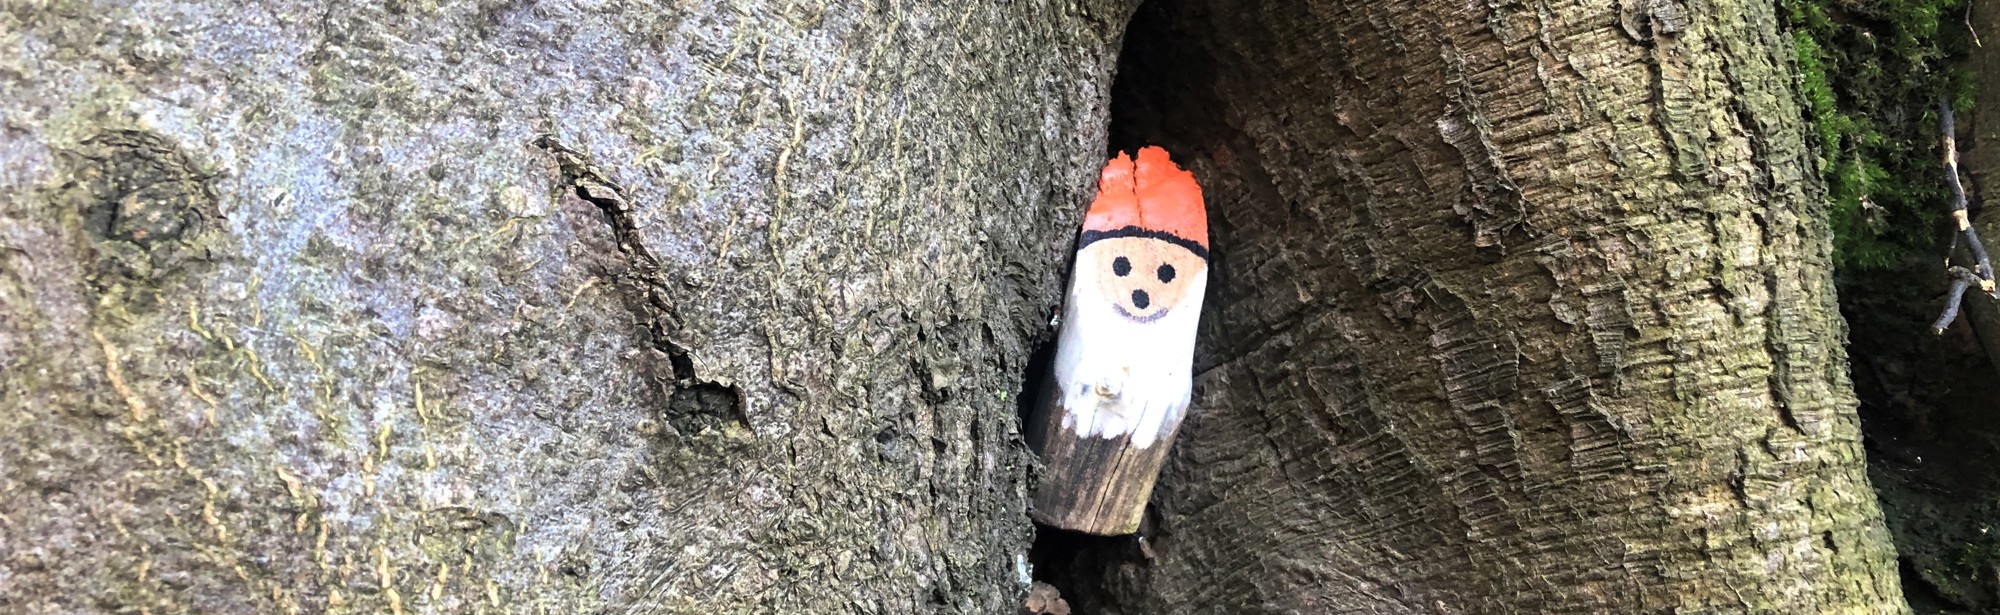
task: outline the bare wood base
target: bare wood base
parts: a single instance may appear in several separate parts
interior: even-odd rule
[[[1052,399],[1031,423],[1028,442],[1040,455],[1047,469],[1033,499],[1032,518],[1047,525],[1090,534],[1110,536],[1137,532],[1156,480],[1178,426],[1170,427],[1165,435],[1145,448],[1133,447],[1129,434],[1113,438],[1080,435],[1062,426],[1063,407]]]

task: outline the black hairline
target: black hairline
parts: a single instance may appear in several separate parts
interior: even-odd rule
[[[1183,247],[1193,253],[1205,262],[1209,261],[1209,254],[1207,248],[1196,242],[1164,231],[1146,229],[1136,226],[1129,225],[1118,229],[1108,230],[1086,230],[1082,232],[1078,247],[1079,251],[1097,241],[1116,238],[1133,237],[1157,239]]]

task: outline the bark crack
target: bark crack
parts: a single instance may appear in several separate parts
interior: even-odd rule
[[[626,268],[618,273],[619,287],[634,295],[634,312],[648,330],[650,346],[668,358],[674,387],[667,409],[668,419],[684,430],[694,422],[709,422],[717,418],[737,421],[747,427],[751,425],[747,398],[739,384],[702,379],[697,373],[689,349],[676,335],[682,328],[671,289],[673,285],[660,259],[645,245],[634,216],[632,203],[625,190],[593,164],[587,155],[561,144],[553,135],[538,136],[532,144],[552,156],[557,162],[563,185],[580,199],[597,207],[609,227]]]

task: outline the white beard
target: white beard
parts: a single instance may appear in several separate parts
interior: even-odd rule
[[[1143,449],[1163,438],[1177,425],[1190,400],[1192,356],[1206,281],[1207,267],[1195,273],[1179,303],[1153,322],[1139,323],[1118,314],[1099,289],[1098,268],[1086,266],[1079,257],[1065,304],[1054,367],[1064,428],[1084,437],[1116,438],[1130,433],[1132,446]]]

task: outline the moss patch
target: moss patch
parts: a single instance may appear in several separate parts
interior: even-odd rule
[[[1968,80],[1954,60],[1964,56],[1968,43],[1964,28],[1945,25],[1956,24],[1964,9],[1963,0],[1889,0],[1883,1],[1783,0],[1779,1],[1790,29],[1809,120],[1813,123],[1820,168],[1829,185],[1837,265],[1844,268],[1881,269],[1911,255],[1936,252],[1934,227],[1943,217],[1947,198],[1941,175],[1935,102],[1940,93],[1950,93],[1958,104],[1969,98]]]

